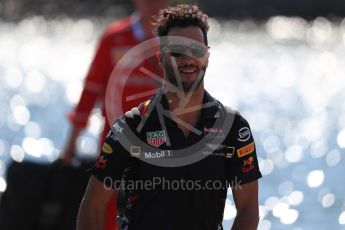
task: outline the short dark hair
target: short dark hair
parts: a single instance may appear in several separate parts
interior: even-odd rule
[[[166,9],[161,10],[159,14],[156,18],[155,27],[155,32],[158,37],[164,36],[168,36],[169,30],[175,27],[181,27],[196,26],[200,28],[203,34],[204,38],[204,43],[208,46],[207,34],[209,27],[207,20],[208,16],[204,13],[195,5],[180,4],[173,7],[170,7]]]

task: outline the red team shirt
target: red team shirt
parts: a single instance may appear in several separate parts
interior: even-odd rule
[[[152,38],[152,36],[147,36],[141,26],[136,14],[133,15],[118,22],[111,24],[106,30],[102,36],[98,45],[95,56],[85,80],[84,87],[81,97],[74,111],[69,114],[69,119],[74,126],[83,128],[86,127],[90,113],[97,102],[102,111],[102,114],[105,119],[105,123],[103,132],[100,138],[100,143],[104,142],[106,135],[110,129],[109,123],[106,117],[106,107],[105,98],[108,81],[115,66],[127,51],[146,40]],[[149,96],[139,98],[134,100],[126,101],[126,97],[136,94],[156,89],[160,87],[159,83],[141,72],[138,68],[143,67],[159,76],[162,76],[162,70],[159,68],[157,58],[153,56],[138,64],[133,60],[132,66],[127,67],[132,70],[126,81],[121,79],[124,76],[111,76],[119,79],[123,87],[122,102],[122,108],[117,108],[115,114],[119,116],[132,108],[137,106],[142,102],[146,100]],[[112,229],[116,229],[116,214],[115,201],[115,197],[108,203],[107,212],[105,223],[107,230]],[[114,91],[118,90],[114,87]],[[110,119],[115,120],[115,117]],[[114,106],[121,106],[115,104]]]
[[[152,36],[147,36],[140,24],[136,15],[131,16],[109,26],[101,38],[94,58],[85,80],[84,87],[80,100],[74,111],[69,114],[69,119],[76,127],[86,127],[89,116],[96,102],[98,102],[101,109],[103,117],[106,118],[105,99],[105,95],[108,81],[115,66],[127,51],[146,40],[152,38]],[[132,71],[126,80],[120,81],[123,86],[122,103],[123,107],[119,109],[116,115],[119,116],[149,98],[151,96],[141,97],[134,100],[126,101],[126,97],[160,88],[160,84],[149,76],[139,71],[140,67],[144,67],[159,76],[162,76],[162,70],[159,68],[157,58],[153,56],[148,59],[138,64],[133,60],[133,66],[128,66]],[[110,129],[109,123],[106,119],[104,130],[100,142],[103,143],[106,135]],[[112,76],[120,79],[123,76]]]

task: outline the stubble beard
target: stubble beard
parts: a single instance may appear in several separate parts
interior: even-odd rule
[[[172,84],[178,88],[178,84],[177,79],[180,78],[181,84],[184,92],[186,94],[190,92],[194,83],[194,81],[192,82],[183,82],[179,75],[179,74],[176,75],[174,69],[174,66],[170,64],[167,64],[165,67],[166,78],[168,82]],[[201,79],[198,83],[198,84],[194,89],[195,92],[199,87],[200,85],[203,81],[204,75],[205,75],[206,67],[202,68],[203,69],[198,68],[198,74],[202,74]],[[179,73],[179,71],[177,69],[176,72],[177,73]],[[203,71],[202,72],[202,73],[199,72]],[[195,81],[197,80],[196,78]]]

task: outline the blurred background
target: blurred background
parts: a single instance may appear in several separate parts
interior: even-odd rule
[[[225,104],[241,111],[251,125],[258,150],[259,162],[263,176],[260,182],[260,230],[279,229],[299,230],[312,229],[345,229],[345,184],[343,178],[345,169],[345,0],[278,0],[274,1],[236,0],[195,1],[210,17],[210,36],[211,55],[209,68],[205,78],[207,90]],[[0,0],[0,197],[7,188],[7,167],[10,162],[33,162],[45,165],[56,160],[65,141],[70,127],[65,115],[78,101],[85,76],[94,53],[98,38],[108,24],[130,14],[133,8],[128,0],[73,0],[69,1],[23,0]],[[100,110],[95,108],[87,129],[78,141],[78,157],[83,158],[97,157],[97,138],[102,124]],[[229,194],[224,215],[224,228],[229,229],[235,216],[235,206]],[[192,1],[172,1],[178,3]],[[23,187],[31,185],[27,182]]]

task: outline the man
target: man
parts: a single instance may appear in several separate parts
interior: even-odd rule
[[[133,15],[110,25],[101,37],[97,50],[89,71],[86,77],[84,87],[79,101],[74,111],[69,114],[69,119],[72,124],[71,131],[65,147],[62,153],[63,160],[65,164],[69,164],[75,155],[77,139],[87,124],[89,116],[96,103],[100,108],[105,119],[106,115],[105,104],[105,94],[108,81],[115,66],[125,53],[133,47],[142,42],[153,37],[153,15],[156,15],[159,10],[167,6],[169,0],[132,0],[137,10]],[[143,74],[138,69],[133,71],[128,81],[123,83],[125,85],[124,90],[124,95],[130,95],[158,88],[157,83]],[[113,229],[116,225],[116,219],[112,217],[116,215],[115,202],[115,195],[108,207],[109,218],[106,220],[107,229]],[[144,66],[157,74],[162,73],[156,60],[152,59],[140,64]],[[117,111],[126,111],[144,101],[145,97],[123,103],[123,108],[117,108]],[[99,139],[101,144],[103,143],[106,135],[110,128],[108,121],[105,120],[103,131]],[[116,115],[118,116],[122,115],[122,112]],[[123,76],[116,76],[115,77],[120,78]]]
[[[162,11],[157,19],[156,30],[161,43],[157,57],[164,71],[165,82],[162,88],[154,97],[128,112],[116,121],[106,139],[99,160],[91,170],[92,175],[80,208],[77,229],[102,229],[103,222],[104,207],[114,192],[113,188],[119,189],[118,209],[121,228],[130,230],[143,229],[187,229],[222,229],[223,215],[228,186],[231,186],[237,210],[237,214],[232,229],[257,229],[259,217],[258,210],[258,184],[257,179],[261,177],[257,160],[254,141],[247,121],[238,113],[224,106],[205,91],[203,78],[208,64],[209,52],[207,37],[208,26],[207,16],[195,6],[179,5]]]

